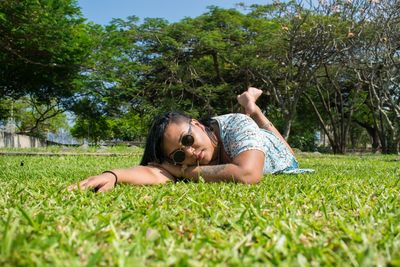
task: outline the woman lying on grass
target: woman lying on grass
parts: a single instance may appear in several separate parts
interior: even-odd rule
[[[201,177],[208,182],[237,182],[251,184],[258,183],[265,173],[300,173],[308,171],[298,169],[298,163],[291,148],[285,140],[256,104],[256,100],[263,93],[259,89],[251,87],[238,97],[238,102],[244,109],[246,114],[228,114],[211,118],[203,121],[199,121],[179,112],[169,112],[155,118],[149,132],[143,156],[140,165],[132,168],[107,171],[99,175],[90,177],[70,187],[70,189],[91,189],[102,192],[112,189],[117,183],[124,183],[136,185],[146,185],[159,184],[182,179],[196,181]]]

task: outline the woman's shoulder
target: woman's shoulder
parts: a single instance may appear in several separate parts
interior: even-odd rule
[[[228,113],[230,114],[226,114],[213,117],[213,119],[217,120],[219,122],[230,123],[233,121],[241,121],[250,119],[247,115],[240,113]]]
[[[258,133],[259,129],[256,123],[248,116],[244,114],[238,113],[230,113],[232,114],[227,114],[215,117],[213,118],[217,121],[220,133],[220,137],[223,139],[230,139],[234,140],[237,139],[237,136],[247,135],[250,132]]]
[[[238,113],[233,113],[216,117],[215,119],[219,124],[220,129],[219,134],[223,144],[223,146],[228,156],[232,159],[234,158],[242,152],[255,149],[258,150],[263,151],[263,138],[259,138],[261,133],[259,128],[255,122],[248,116],[244,114]]]
[[[218,116],[212,118],[218,122],[220,128],[224,129],[226,128],[230,128],[243,127],[249,125],[254,126],[252,125],[256,123],[250,117],[244,114],[240,113],[231,113],[222,115]]]

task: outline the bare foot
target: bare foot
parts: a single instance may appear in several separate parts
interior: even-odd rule
[[[246,114],[251,116],[254,112],[256,112],[258,107],[255,103],[258,98],[262,93],[262,90],[253,87],[249,87],[247,91],[246,91],[240,95],[237,96],[238,103],[244,108]]]
[[[254,101],[256,101],[261,95],[263,91],[257,88],[253,87],[249,87],[247,90],[247,92],[248,92],[254,97]]]

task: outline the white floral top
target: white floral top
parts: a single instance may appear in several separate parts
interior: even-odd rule
[[[272,132],[264,129],[260,129],[258,126],[250,117],[243,114],[236,113],[213,117],[218,123],[220,132],[220,136],[225,150],[229,157],[232,159],[242,152],[255,149],[264,152],[265,156],[264,167],[264,173],[303,173],[313,171],[309,169],[298,169],[298,162],[282,141]]]

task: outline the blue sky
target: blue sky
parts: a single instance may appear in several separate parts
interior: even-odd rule
[[[147,17],[154,18],[164,18],[171,22],[176,22],[186,17],[195,17],[207,12],[207,6],[212,6],[212,5],[224,8],[235,8],[235,4],[242,2],[247,5],[256,4],[267,4],[271,2],[271,0],[254,0],[248,1],[242,0],[78,0],[77,2],[81,9],[85,18],[98,24],[108,24],[112,18],[120,18],[124,19],[129,16],[134,15],[142,19]]]

